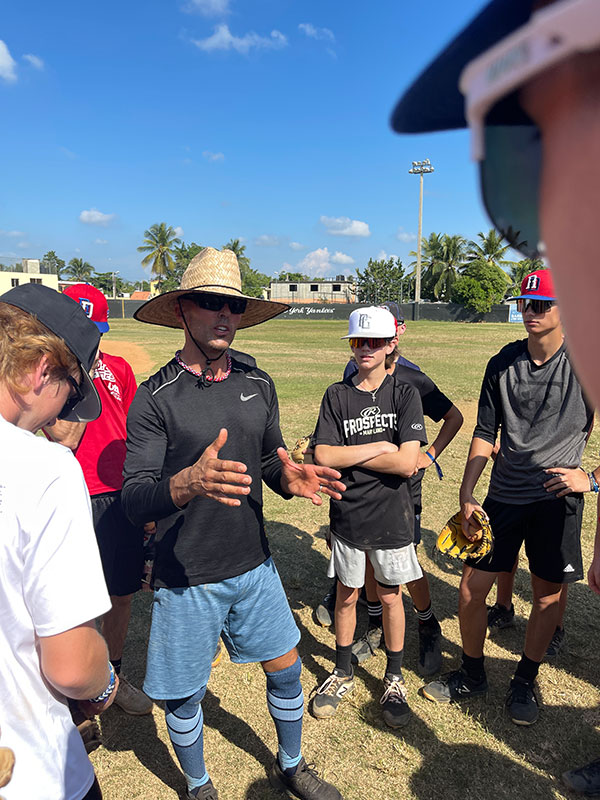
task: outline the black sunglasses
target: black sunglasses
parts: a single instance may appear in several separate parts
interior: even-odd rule
[[[70,414],[70,412],[74,409],[76,405],[84,399],[84,395],[78,382],[69,374],[66,379],[72,389],[72,393],[65,403],[61,411],[57,416],[58,419],[62,419]]]
[[[183,298],[191,301],[201,308],[212,311],[220,311],[227,305],[231,313],[235,315],[244,313],[247,306],[247,300],[244,298],[239,298],[209,293],[191,293],[183,296]]]
[[[517,300],[517,309],[520,313],[524,313],[530,305],[534,314],[541,314],[547,312],[555,305],[555,301],[551,300],[544,300],[529,298],[522,298]]]

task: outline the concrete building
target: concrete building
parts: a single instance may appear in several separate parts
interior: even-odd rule
[[[0,295],[12,288],[27,283],[36,283],[45,285],[57,291],[59,290],[58,277],[55,273],[50,273],[41,266],[39,259],[29,259],[23,258],[20,263],[8,264],[0,264]]]
[[[356,290],[354,282],[339,274],[336,278],[320,278],[310,281],[289,282],[285,281],[271,281],[268,291],[268,299],[289,303],[299,303],[303,304],[312,303],[356,303]]]

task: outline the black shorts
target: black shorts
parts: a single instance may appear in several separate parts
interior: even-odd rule
[[[118,596],[130,595],[140,589],[143,566],[143,529],[134,527],[125,515],[121,504],[120,491],[91,496],[91,501],[94,526],[109,595]]]
[[[575,582],[583,577],[583,570],[580,539],[584,501],[582,494],[570,494],[565,497],[519,505],[499,502],[488,497],[482,505],[489,517],[494,538],[494,547],[492,553],[477,562],[465,561],[468,565],[485,572],[508,572],[512,571],[523,541],[532,574],[546,581],[559,584]]]

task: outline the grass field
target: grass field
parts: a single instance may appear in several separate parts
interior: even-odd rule
[[[570,797],[558,781],[562,771],[600,756],[599,647],[600,601],[583,582],[571,587],[566,619],[568,650],[555,665],[542,664],[539,681],[544,708],[539,721],[532,729],[517,728],[503,713],[503,697],[520,653],[531,602],[527,570],[518,569],[516,587],[517,626],[486,642],[489,697],[461,707],[434,705],[418,694],[423,682],[416,673],[417,647],[416,619],[407,600],[407,628],[404,664],[413,720],[400,733],[388,729],[380,719],[379,699],[385,662],[383,651],[357,670],[356,687],[330,722],[319,722],[306,713],[303,752],[339,788],[346,800],[435,800]],[[430,558],[435,533],[458,507],[458,489],[474,423],[480,383],[487,360],[505,343],[525,335],[518,325],[413,322],[401,343],[404,354],[420,365],[463,412],[466,424],[440,459],[446,477],[440,483],[432,469],[424,479],[423,544],[420,548],[421,563],[430,576],[434,607],[443,629],[444,671],[453,666],[461,649],[457,613],[458,572]],[[223,800],[267,800],[282,796],[270,790],[265,772],[277,747],[274,728],[266,707],[264,679],[260,665],[240,666],[228,662],[226,655],[211,677],[204,705],[206,765]],[[323,391],[340,377],[348,355],[347,344],[339,339],[346,331],[345,321],[274,321],[239,333],[234,346],[253,354],[260,366],[271,374],[279,391],[283,435],[289,445],[313,429]],[[302,636],[303,682],[306,699],[332,669],[335,653],[333,633],[314,624],[312,610],[327,589],[325,533],[328,519],[326,503],[320,509],[298,499],[286,502],[265,489],[265,513],[270,544]],[[168,740],[163,712],[157,705],[152,717],[130,718],[114,707],[102,717],[104,746],[91,755],[107,800],[184,797],[184,782]],[[138,381],[144,379],[170,358],[183,339],[180,332],[124,320],[113,320],[102,346],[109,352],[119,352],[124,342],[136,345]],[[143,680],[150,611],[149,597],[138,593],[124,658],[124,671],[138,686]],[[595,515],[595,499],[587,494],[583,536],[585,569],[591,557]],[[594,432],[583,459],[587,470],[597,466],[599,436]],[[478,486],[478,499],[484,498],[489,469]],[[203,647],[190,629],[190,647]],[[426,420],[430,442],[435,436],[435,425]],[[366,619],[359,616],[359,633]]]

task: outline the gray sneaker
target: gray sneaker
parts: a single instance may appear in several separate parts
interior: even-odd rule
[[[324,627],[329,627],[333,624],[336,600],[336,595],[337,581],[335,582],[330,590],[324,597],[316,608],[315,611],[315,616],[317,623]]]
[[[380,627],[373,627],[368,629],[362,636],[353,643],[352,648],[352,663],[357,664],[362,663],[374,655],[376,650],[384,644],[383,635],[383,629]]]
[[[313,701],[312,708],[314,716],[318,719],[328,719],[334,717],[340,702],[344,695],[351,691],[354,687],[354,675],[346,676],[335,670],[324,682],[318,689]]]
[[[304,758],[301,758],[296,771],[292,776],[287,775],[281,768],[276,760],[269,771],[269,781],[274,788],[284,793],[289,797],[299,798],[299,800],[343,800],[342,796],[335,786],[319,777],[314,764],[307,764]]]
[[[218,800],[218,792],[210,779],[200,787],[196,788],[193,792],[188,791],[187,796],[187,800]]]

